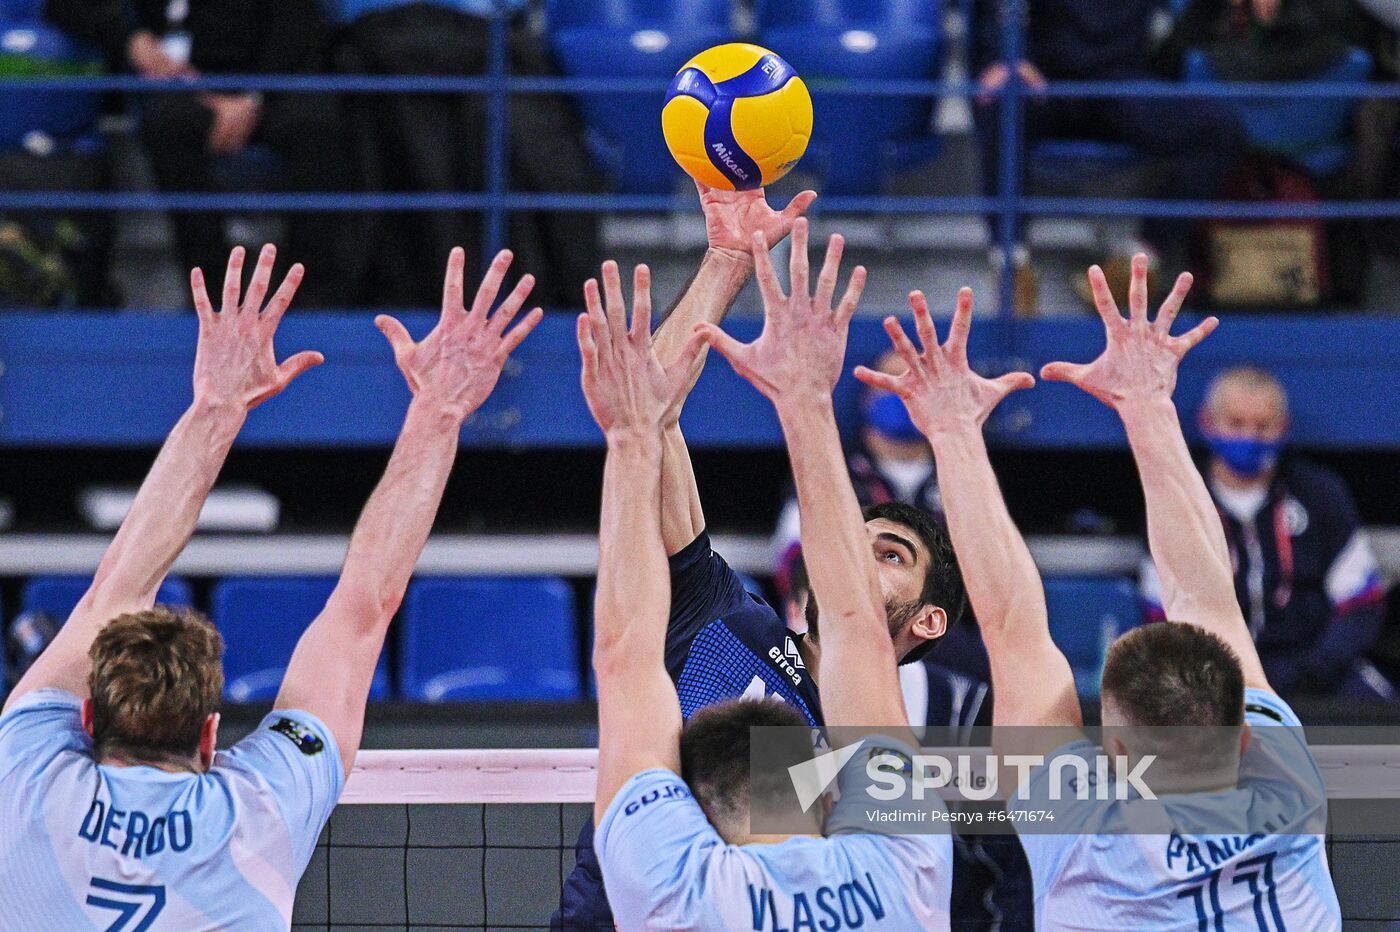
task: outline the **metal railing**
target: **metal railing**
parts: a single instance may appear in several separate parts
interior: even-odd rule
[[[0,210],[49,211],[147,211],[192,210],[264,212],[319,211],[472,211],[482,213],[484,255],[504,247],[510,214],[520,211],[579,212],[661,212],[694,209],[690,198],[660,194],[593,194],[512,191],[509,185],[509,102],[514,95],[662,93],[654,79],[518,76],[510,74],[508,14],[502,13],[491,20],[488,74],[464,77],[338,75],[293,76],[227,75],[176,81],[156,81],[127,76],[37,78],[0,75],[0,95],[13,90],[146,93],[220,91],[381,94],[479,94],[487,96],[485,185],[483,191],[450,193],[221,193],[0,191]],[[1160,200],[1144,198],[1087,198],[1035,196],[1025,192],[1024,107],[1030,98],[1065,98],[1400,99],[1400,85],[1358,82],[1210,83],[1057,81],[1032,90],[1011,67],[1008,81],[989,94],[1001,101],[996,132],[1000,155],[996,194],[986,196],[828,196],[816,202],[815,211],[886,214],[997,215],[1002,261],[1000,305],[1002,316],[1012,315],[1014,281],[1009,272],[1020,227],[1032,217],[1145,217],[1257,219],[1400,219],[1400,201],[1382,200],[1271,203],[1216,200]],[[967,81],[869,80],[821,81],[810,81],[813,97],[985,97],[980,86]],[[1010,63],[1021,59],[1026,42],[1026,0],[1001,0],[1001,57]]]

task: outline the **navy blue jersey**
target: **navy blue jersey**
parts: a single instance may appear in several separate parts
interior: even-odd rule
[[[816,684],[808,674],[797,647],[798,637],[787,629],[780,615],[761,598],[746,591],[740,577],[712,547],[708,535],[702,532],[692,543],[670,558],[671,612],[668,623],[665,663],[676,686],[684,718],[709,704],[741,697],[778,696],[800,710],[814,727],[822,723]],[[560,908],[551,918],[551,929],[612,930],[614,926],[593,844],[592,819],[583,827],[576,845],[576,866],[562,888]]]

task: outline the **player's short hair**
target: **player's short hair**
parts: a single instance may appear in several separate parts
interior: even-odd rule
[[[780,698],[770,696],[763,699],[738,699],[721,702],[700,709],[691,716],[681,734],[680,743],[681,776],[716,828],[726,835],[726,828],[747,825],[752,802],[782,794],[793,795],[786,768],[811,758],[813,750],[808,721],[800,711]],[[769,756],[783,765],[774,769],[772,774],[779,785],[768,787],[751,784],[751,728],[760,726],[787,726],[774,738],[782,744]]]
[[[901,659],[901,663],[910,663],[922,659],[940,642],[964,614],[966,603],[966,593],[956,555],[949,534],[931,515],[919,508],[903,502],[891,501],[868,506],[862,511],[865,522],[882,519],[907,527],[919,537],[930,556],[920,597],[923,604],[942,608],[948,617],[944,635],[922,642]]]
[[[1233,649],[1219,637],[1193,625],[1168,621],[1144,625],[1118,638],[1107,653],[1100,690],[1106,702],[1111,701],[1132,726],[1240,726],[1244,719],[1244,679],[1241,664]]]
[[[187,757],[197,752],[204,721],[218,710],[224,682],[222,663],[223,641],[213,624],[197,612],[159,607],[119,616],[104,627],[88,651],[92,664],[89,682],[91,696],[94,751],[99,760],[115,751],[139,761],[157,761],[172,757]]]

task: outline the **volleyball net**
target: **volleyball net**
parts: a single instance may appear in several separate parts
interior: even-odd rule
[[[477,750],[363,751],[298,890],[292,929],[346,931],[375,929],[546,930],[561,890],[575,863],[574,848],[580,828],[590,817],[596,777],[595,749]],[[1378,801],[1386,802],[1387,822],[1400,815],[1400,743],[1385,743],[1312,746],[1329,797],[1329,850],[1335,862],[1400,870],[1400,835],[1391,827],[1372,822]],[[1367,805],[1347,818],[1348,805]]]
[[[564,880],[574,867],[574,846],[580,828],[591,814],[595,782],[596,750],[553,749],[543,750],[361,751],[341,802],[321,838],[299,888],[293,918],[293,929],[547,929]]]

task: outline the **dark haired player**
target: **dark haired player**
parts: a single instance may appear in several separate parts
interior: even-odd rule
[[[223,676],[219,634],[205,618],[152,608],[158,588],[195,528],[197,516],[250,409],[281,391],[321,355],[302,352],[277,365],[272,338],[303,274],[296,264],[264,309],[275,255],[270,245],[262,252],[246,295],[240,296],[243,249],[234,249],[225,278],[222,311],[214,312],[198,269],[191,276],[200,327],[194,367],[194,402],[168,437],[87,591],[57,637],[32,665],[8,699],[0,723],[0,925],[4,930],[287,930],[298,885],[359,748],[370,682],[388,629],[431,528],[455,456],[462,422],[491,394],[507,357],[541,319],[538,308],[508,331],[533,282],[527,275],[494,313],[490,312],[511,261],[508,251],[497,255],[469,312],[462,307],[464,254],[455,249],[448,264],[440,321],[418,344],[393,317],[377,318],[413,395],[388,465],[357,523],[339,580],[323,611],[300,636],[272,711],[253,733],[226,751],[216,751]]]
[[[1145,491],[1151,552],[1161,573],[1168,622],[1135,629],[1113,643],[1105,664],[1101,690],[1103,723],[1116,734],[1114,750],[1135,763],[1154,751],[1166,791],[1158,798],[1054,803],[1047,766],[1032,770],[1027,798],[1011,802],[1012,809],[1056,811],[1054,834],[1020,831],[1034,878],[1038,929],[1255,930],[1339,930],[1340,910],[1324,857],[1321,780],[1291,709],[1270,689],[1235,596],[1221,524],[1200,474],[1191,460],[1171,397],[1180,360],[1217,326],[1213,317],[1180,337],[1169,333],[1192,279],[1183,273],[1152,323],[1147,316],[1146,258],[1133,261],[1129,318],[1121,317],[1098,266],[1088,275],[1107,334],[1107,349],[1091,364],[1050,363],[1041,375],[1075,384],[1115,410],[1124,424]],[[987,381],[968,370],[966,351],[972,296],[963,289],[947,343],[940,347],[922,295],[911,296],[923,352],[916,350],[892,317],[885,326],[911,371],[899,378],[858,370],[863,381],[899,393],[935,450],[952,535],[958,547],[992,665],[997,751],[1097,757],[1097,749],[1077,732],[1083,721],[1069,664],[1050,638],[1043,589],[1034,563],[1006,510],[981,434],[981,423],[1007,392],[1034,384],[1025,372]],[[1226,733],[1223,754],[1182,755],[1182,731],[1166,741],[1141,729],[1148,726],[1192,726],[1194,735],[1243,726],[1243,735]],[[1151,835],[1127,832],[1151,824]]]
[[[779,612],[745,589],[739,576],[711,546],[686,441],[675,417],[665,429],[662,465],[662,531],[671,574],[671,606],[666,638],[666,667],[675,685],[684,717],[714,703],[733,698],[775,696],[794,706],[813,727],[823,722],[817,685],[822,641],[790,631]],[[946,532],[914,507],[883,503],[865,511],[870,558],[877,564],[891,638],[903,663],[926,655],[959,617],[964,603],[963,585]],[[758,236],[769,250],[784,238],[816,196],[803,191],[780,213],[769,208],[762,190],[726,192],[697,185],[710,245],[695,278],[653,338],[657,356],[667,366],[676,363],[696,324],[721,322],[754,272],[753,237]],[[592,823],[583,826],[576,848],[576,865],[562,889],[560,907],[550,921],[553,929],[611,929],[613,922],[591,841]],[[603,265],[603,288],[610,300],[621,302],[621,280],[615,263]],[[706,356],[702,350],[676,403],[677,413],[700,374]]]
[[[800,834],[758,835],[750,824],[751,802],[764,788],[748,779],[750,725],[790,725],[810,755],[806,716],[772,697],[730,700],[697,712],[685,726],[664,662],[669,584],[660,518],[662,437],[699,345],[690,342],[667,370],[649,347],[645,267],[635,277],[633,325],[628,331],[619,294],[603,314],[593,291],[579,329],[585,395],[609,443],[602,509],[594,660],[599,682],[599,748],[596,846],[619,928],[704,930],[824,928],[947,929],[952,843],[946,834],[891,836],[858,833],[858,824],[873,801],[864,790],[865,753],[856,754],[840,776],[842,797],[829,821],[812,809]],[[807,282],[806,220],[798,220],[793,232],[792,297],[782,296],[761,235],[753,241],[768,322],[762,338],[743,347],[712,327],[704,334],[775,403],[789,444],[803,515],[804,550],[827,623],[821,640],[829,675],[822,690],[829,725],[888,723],[906,736],[868,737],[870,754],[889,748],[912,754],[896,669],[869,538],[844,466],[831,398],[844,358],[846,331],[864,282],[864,269],[857,268],[840,306],[832,311],[841,243],[835,236],[812,297]]]

